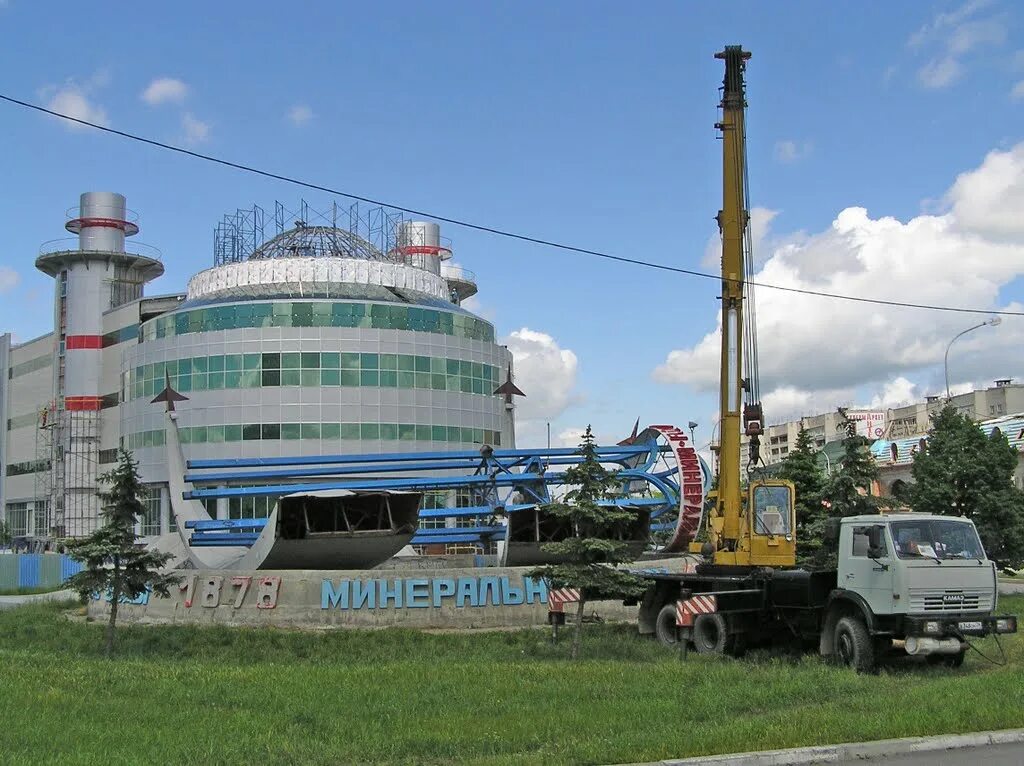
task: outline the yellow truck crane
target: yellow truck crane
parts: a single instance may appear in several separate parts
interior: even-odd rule
[[[828,543],[836,547],[837,569],[811,572],[795,567],[796,533],[793,484],[760,478],[760,439],[763,429],[757,370],[756,314],[751,279],[753,272],[746,163],[744,70],[751,55],[739,46],[729,46],[715,56],[726,64],[719,123],[723,152],[723,204],[718,216],[722,245],[722,343],[717,488],[708,495],[707,543],[690,543],[690,550],[702,555],[703,562],[684,574],[644,574],[648,586],[639,604],[639,628],[667,644],[690,642],[699,653],[740,654],[747,645],[777,639],[817,646],[820,654],[862,671],[872,669],[880,654],[896,650],[953,666],[961,664],[972,637],[1017,632],[1016,616],[996,616],[998,592],[995,564],[987,559],[973,524],[969,519],[918,513],[853,516],[832,521]],[[744,490],[741,462],[742,435],[748,440],[747,482]]]

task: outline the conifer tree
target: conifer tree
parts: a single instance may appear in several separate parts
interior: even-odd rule
[[[870,449],[870,441],[856,432],[856,422],[848,418],[844,409],[840,407],[839,414],[844,419],[843,426],[847,434],[843,442],[844,452],[838,467],[827,480],[823,493],[823,497],[829,505],[829,516],[847,516],[876,513],[878,506],[877,498],[870,495],[871,482],[878,478],[878,468]]]
[[[1013,485],[1012,477],[1018,463],[1018,453],[1010,445],[1005,435],[994,431],[987,437],[972,419],[948,405],[935,414],[924,450],[915,453],[912,469],[914,483],[909,489],[909,504],[915,511],[967,517],[974,522],[988,556],[1004,566],[1019,566],[1024,560],[1024,493]]]
[[[575,628],[570,656],[573,660],[579,656],[582,634],[584,608],[588,598],[605,596],[619,597],[639,594],[643,588],[641,580],[631,573],[618,569],[616,565],[629,561],[628,545],[623,540],[628,529],[637,519],[636,511],[602,503],[620,494],[615,474],[600,464],[591,428],[588,424],[577,452],[583,460],[565,471],[564,485],[571,488],[560,500],[542,506],[540,510],[554,517],[566,521],[572,534],[562,541],[542,545],[544,552],[564,558],[565,563],[540,567],[530,572],[528,576],[544,578],[550,589],[571,588],[580,591]]]
[[[817,454],[812,445],[811,438],[806,429],[800,427],[794,447],[783,460],[778,474],[780,478],[794,482],[795,492],[797,555],[798,561],[809,564],[821,546],[825,520],[828,515],[822,504],[822,495],[826,481],[824,473],[818,463]]]
[[[178,581],[178,576],[158,571],[173,555],[147,550],[136,542],[135,525],[145,509],[141,500],[144,490],[139,478],[137,464],[126,450],[120,450],[118,464],[114,469],[100,477],[100,481],[108,485],[108,490],[99,493],[103,506],[104,523],[87,537],[64,541],[68,554],[85,565],[84,569],[69,579],[68,585],[86,599],[95,593],[110,595],[110,615],[105,634],[105,655],[113,655],[116,623],[121,599],[132,600],[149,591],[165,596],[169,596],[169,587]]]

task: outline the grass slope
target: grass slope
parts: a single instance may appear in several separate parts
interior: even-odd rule
[[[458,763],[491,764],[612,763],[859,740],[1024,726],[1024,640],[1016,636],[1002,642],[1011,662],[997,668],[972,655],[958,672],[903,660],[870,677],[823,665],[816,657],[757,654],[740,661],[690,656],[686,662],[625,626],[591,626],[581,663],[567,662],[567,642],[552,648],[542,631],[430,635],[404,630],[309,633],[181,626],[122,628],[117,659],[101,659],[101,626],[67,620],[59,606],[34,605],[0,613],[0,762],[50,762],[94,764],[177,763]],[[1024,597],[1004,597],[1000,611],[1024,613]],[[980,645],[986,652],[997,653],[991,638]]]

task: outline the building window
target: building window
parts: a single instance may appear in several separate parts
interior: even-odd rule
[[[6,509],[6,518],[12,536],[24,536],[29,534],[33,503],[20,502],[18,503],[8,503]]]
[[[449,494],[445,492],[424,493],[421,510],[436,510],[445,508],[448,495]],[[419,529],[442,529],[446,527],[446,517],[430,517],[426,518],[420,517]]]
[[[267,518],[275,508],[278,500],[278,496],[233,497],[229,498],[229,519],[248,519]]]
[[[156,536],[161,533],[161,491],[159,487],[150,487],[144,496],[140,498],[143,502],[144,508],[141,519],[141,535],[145,537]]]

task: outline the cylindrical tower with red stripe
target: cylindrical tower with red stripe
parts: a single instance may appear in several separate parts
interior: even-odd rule
[[[81,195],[79,207],[70,211],[65,228],[78,236],[77,242],[66,240],[50,244],[36,260],[36,268],[55,278],[55,332],[54,397],[62,424],[51,462],[54,475],[49,527],[71,536],[88,533],[95,525],[98,511],[90,497],[95,497],[100,420],[98,414],[104,403],[104,396],[115,392],[103,391],[103,313],[142,297],[143,284],[163,274],[163,266],[155,254],[143,255],[126,251],[125,240],[140,230],[122,194],[106,192],[88,192]]]

